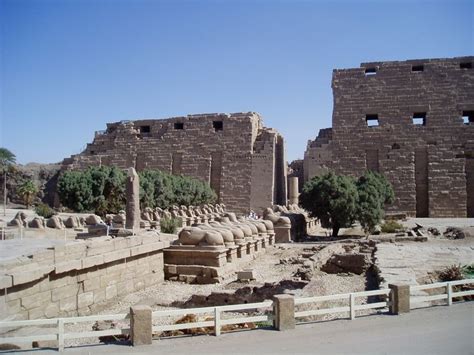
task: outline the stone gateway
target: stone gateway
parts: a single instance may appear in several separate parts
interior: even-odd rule
[[[276,204],[286,205],[287,193],[286,163],[284,139],[276,130],[264,127],[262,119],[256,112],[247,113],[191,115],[166,119],[150,119],[109,123],[105,131],[96,132],[94,139],[82,153],[63,160],[63,169],[83,169],[90,166],[109,165],[125,169],[133,166],[138,171],[145,169],[157,169],[177,175],[181,174],[193,177],[209,183],[218,195],[218,202],[223,203],[232,211],[246,213]]]
[[[363,63],[360,68],[334,70],[332,84],[334,98],[333,129],[323,129],[315,140],[308,143],[304,161],[305,180],[330,170],[343,174],[360,175],[367,169],[383,173],[394,186],[396,201],[388,210],[418,217],[474,217],[474,57],[460,57],[449,59],[432,59]]]

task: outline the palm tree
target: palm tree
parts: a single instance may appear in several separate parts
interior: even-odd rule
[[[7,173],[9,166],[15,164],[16,160],[16,156],[10,151],[6,148],[0,147],[0,170],[4,175],[4,217],[6,214],[7,192],[7,186],[6,188],[7,180]]]
[[[32,180],[26,180],[22,182],[22,183],[17,189],[17,193],[23,200],[27,208],[28,209],[31,204],[33,200],[33,199],[38,192],[38,188],[34,183]]]

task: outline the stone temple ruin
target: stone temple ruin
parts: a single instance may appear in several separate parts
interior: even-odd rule
[[[287,197],[286,158],[283,138],[276,130],[263,127],[262,118],[256,113],[247,113],[191,115],[160,120],[153,119],[108,123],[106,131],[96,132],[94,139],[82,153],[63,160],[63,169],[81,169],[95,165],[110,165],[125,169],[133,166],[138,171],[148,168],[157,169],[174,174],[181,174],[193,177],[209,183],[218,196],[218,202],[223,203],[235,212],[247,213],[251,210],[259,211],[275,204],[286,205]]]
[[[474,217],[474,57],[459,57],[450,59],[431,59],[385,62],[362,63],[360,68],[334,70],[332,82],[334,101],[332,128],[320,130],[318,137],[308,143],[304,158],[304,180],[331,170],[341,174],[361,175],[366,169],[383,173],[394,186],[396,200],[388,211],[419,217]]]

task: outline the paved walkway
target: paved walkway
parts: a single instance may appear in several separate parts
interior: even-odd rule
[[[300,325],[295,330],[284,332],[269,330],[258,330],[224,334],[220,337],[208,336],[188,337],[154,341],[152,345],[133,348],[129,346],[111,345],[100,345],[66,349],[65,353],[84,354],[226,354],[418,354],[474,354],[474,302],[444,306],[412,311],[411,313],[398,316],[385,315],[362,317],[352,320],[342,320]],[[35,354],[58,353],[48,350],[30,352]]]

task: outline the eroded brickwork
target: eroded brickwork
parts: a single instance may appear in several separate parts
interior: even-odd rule
[[[286,204],[286,175],[283,137],[275,130],[263,127],[262,119],[257,113],[247,113],[191,115],[166,119],[154,119],[116,122],[107,124],[107,130],[95,133],[94,141],[88,145],[84,152],[63,160],[64,169],[81,169],[95,165],[112,165],[121,168],[135,167],[138,171],[148,168],[158,169],[175,174],[181,174],[197,178],[209,183],[219,196],[219,202],[226,204],[229,210],[247,213],[252,209],[259,210],[274,204]]]
[[[328,150],[326,145],[321,149],[309,146],[305,156],[305,174],[307,179],[324,164],[338,173],[360,175],[367,169],[377,170],[385,175],[393,185],[396,193],[396,203],[389,209],[413,216],[448,217],[473,217],[472,159],[474,155],[474,56],[448,59],[432,59],[386,62],[363,63],[360,68],[334,70],[332,84],[334,99],[332,138],[329,149],[331,156],[328,161],[307,158]]]

